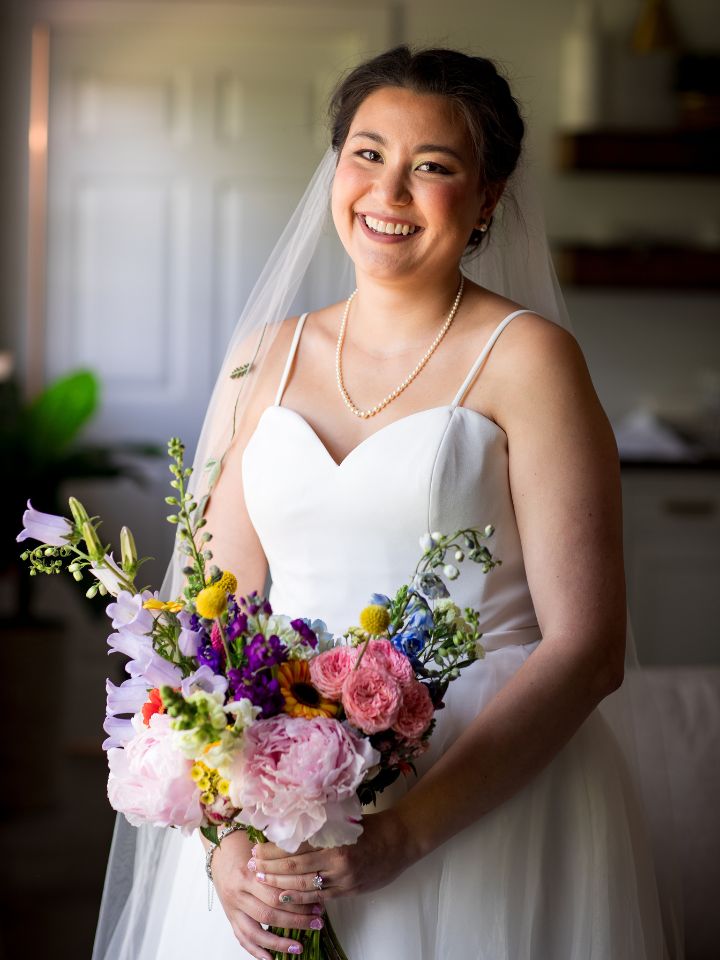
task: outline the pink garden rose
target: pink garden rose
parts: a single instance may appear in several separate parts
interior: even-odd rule
[[[136,734],[123,749],[115,748],[108,750],[110,773],[108,783],[108,797],[113,808],[123,813],[134,827],[149,823],[159,826],[178,826],[187,835],[202,824],[203,818],[200,802],[200,791],[189,775],[192,764],[174,745],[174,732],[171,727],[171,718],[166,714],[155,713],[151,718],[148,726],[138,722]]]
[[[393,729],[405,737],[412,740],[421,737],[428,727],[433,717],[434,709],[429,692],[426,685],[416,681],[402,689],[402,703],[396,720],[393,725]]]
[[[309,719],[281,715],[256,723],[245,731],[242,746],[234,761],[230,778],[231,801],[241,810],[238,820],[263,831],[268,838],[289,853],[295,852],[304,840],[323,848],[355,843],[362,830],[360,802],[355,791],[368,770],[379,761],[379,754],[366,739],[358,737],[336,720],[324,717]]]
[[[342,689],[342,702],[347,717],[352,724],[367,734],[377,733],[391,728],[397,719],[402,700],[401,687],[386,669],[376,666],[372,662],[366,666],[364,658],[359,667],[348,674]]]
[[[318,655],[310,660],[310,672],[313,685],[323,696],[333,700],[340,700],[343,684],[357,659],[358,651],[354,648],[346,646],[337,646]]]
[[[409,659],[395,648],[388,639],[376,639],[369,642],[361,661],[362,665],[374,665],[384,669],[401,685],[410,684],[415,678],[415,674]]]

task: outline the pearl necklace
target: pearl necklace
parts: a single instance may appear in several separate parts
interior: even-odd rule
[[[403,392],[418,375],[427,363],[447,332],[455,316],[460,304],[464,289],[464,277],[461,275],[459,288],[450,312],[439,332],[424,355],[411,372],[393,391],[371,408],[367,410],[360,409],[351,399],[345,387],[342,372],[342,353],[350,307],[353,300],[358,291],[354,291],[347,300],[342,317],[336,350],[336,377],[338,388],[345,404],[350,411],[359,418],[366,419],[378,413]]]

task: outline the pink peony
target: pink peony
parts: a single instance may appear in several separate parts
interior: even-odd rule
[[[403,736],[412,740],[420,737],[427,729],[433,717],[434,709],[430,695],[426,685],[416,681],[402,690],[402,704],[392,728]]]
[[[401,685],[410,684],[415,678],[415,673],[409,659],[395,648],[389,640],[385,639],[370,640],[360,665],[371,664],[387,671]]]
[[[318,655],[310,660],[310,671],[312,683],[321,694],[329,699],[340,700],[343,684],[357,659],[358,653],[356,649],[348,646],[337,646]]]
[[[366,739],[358,737],[336,720],[324,717],[308,719],[280,715],[254,725],[245,732],[241,748],[233,763],[230,779],[231,801],[241,810],[238,820],[263,831],[268,838],[289,853],[295,852],[304,840],[323,848],[354,843],[362,831],[360,803],[356,791],[368,770],[379,761],[379,754]]]
[[[396,722],[402,699],[401,685],[384,669],[380,668],[371,663],[366,666],[363,658],[360,666],[350,672],[344,683],[342,693],[342,701],[347,717],[351,723],[367,734],[377,733],[388,729]]]
[[[123,814],[134,827],[149,823],[159,826],[176,826],[181,828],[183,833],[188,834],[201,825],[203,818],[200,802],[200,791],[190,777],[191,762],[174,745],[174,732],[171,728],[171,718],[166,714],[157,713],[152,716],[148,727],[141,723],[136,734],[123,749],[113,748],[108,751],[110,773],[108,783],[108,797],[112,807]]]

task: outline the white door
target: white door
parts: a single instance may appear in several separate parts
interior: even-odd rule
[[[51,33],[51,63],[48,296],[46,373],[49,377],[82,365],[101,375],[104,406],[90,433],[108,439],[127,437],[161,440],[181,434],[192,447],[227,339],[244,299],[326,146],[325,103],[333,81],[360,58],[387,45],[389,26],[387,10],[375,6],[357,11],[306,6],[230,7],[187,5],[134,5],[140,12],[134,20],[58,23]]]

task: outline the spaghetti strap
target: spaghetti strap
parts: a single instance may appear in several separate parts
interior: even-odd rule
[[[298,319],[288,355],[275,400],[274,405],[279,406],[286,387],[292,365],[296,352],[303,326],[308,314],[307,312],[301,315]]]
[[[480,370],[496,341],[505,328],[515,317],[524,313],[534,313],[529,309],[519,309],[505,317],[499,324],[494,331],[480,354],[477,358],[460,388],[451,406],[453,409],[461,404],[467,392]]]

